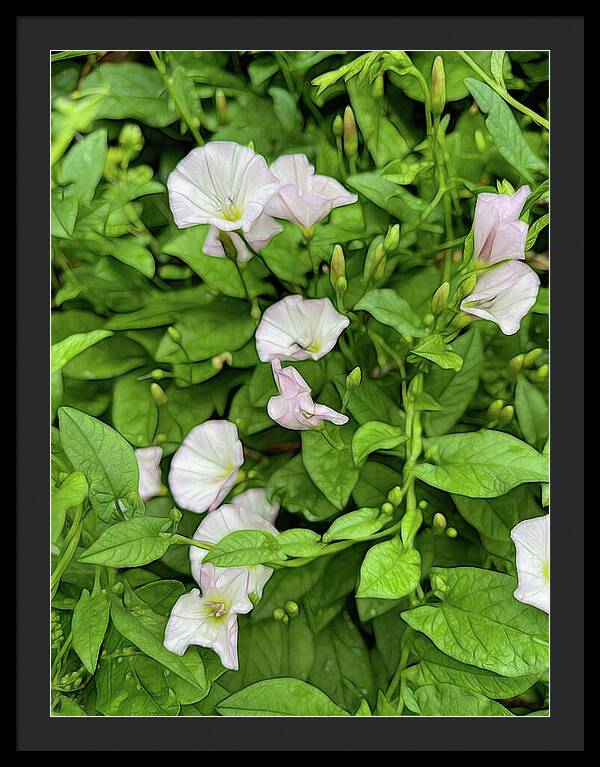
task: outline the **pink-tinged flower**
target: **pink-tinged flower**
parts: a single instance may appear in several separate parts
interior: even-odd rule
[[[153,447],[141,448],[135,450],[139,471],[139,494],[143,501],[145,502],[158,495],[161,487],[161,476],[160,463],[162,458],[163,452],[162,448],[154,446]]]
[[[199,589],[194,589],[189,593],[180,597],[173,607],[165,629],[164,646],[176,655],[183,655],[191,644],[214,649],[227,669],[238,670],[237,638],[238,634],[237,615],[248,613],[253,607],[247,596],[247,574],[242,568],[229,568],[217,575],[212,571],[207,570],[200,575],[201,597]]]
[[[269,399],[267,406],[267,412],[272,419],[285,428],[297,430],[311,430],[319,427],[324,420],[330,421],[337,425],[342,425],[348,422],[348,417],[326,406],[314,402],[311,395],[311,389],[303,378],[293,366],[282,368],[280,360],[273,360],[271,364],[275,381],[280,394]]]
[[[277,191],[279,183],[270,170],[264,158],[249,148],[230,141],[214,141],[205,146],[194,149],[179,162],[168,178],[169,203],[176,224],[180,229],[200,224],[210,224],[223,231],[233,231],[241,229],[246,233],[263,211],[265,204]]]
[[[331,209],[357,202],[357,195],[350,193],[339,182],[332,178],[315,174],[315,169],[304,154],[293,154],[280,156],[271,166],[271,170],[281,184],[277,193],[268,202],[265,209],[271,215],[292,221],[304,229],[309,230],[330,213]]]
[[[495,322],[505,335],[512,335],[519,330],[521,320],[535,303],[539,289],[540,281],[536,273],[528,266],[520,261],[511,261],[499,265],[482,275],[476,283],[474,292],[465,298],[460,305],[461,310],[468,314]]]
[[[485,193],[480,194],[477,199],[474,220],[474,258],[488,264],[508,259],[524,259],[528,225],[518,219],[525,202],[530,194],[529,186],[523,186],[512,195]]]
[[[280,508],[280,504],[276,501],[270,503],[267,499],[267,491],[263,488],[251,488],[234,496],[228,505],[233,506],[245,512],[258,515],[262,517],[272,524],[274,524]]]
[[[235,424],[225,420],[211,420],[193,428],[173,456],[169,474],[169,485],[176,503],[183,508],[199,513],[216,509],[221,503],[235,483],[240,468],[244,460],[243,450]]]
[[[318,299],[305,299],[299,295],[289,295],[269,307],[263,314],[255,334],[256,348],[260,360],[265,362],[277,359],[301,360],[310,358],[317,361],[334,348],[340,334],[349,324],[349,319],[337,311],[328,298]]]
[[[242,530],[263,530],[274,535],[278,534],[277,529],[262,516],[244,510],[232,504],[226,504],[206,516],[202,521],[194,534],[194,539],[215,544],[231,532]],[[273,573],[273,569],[260,565],[255,565],[242,568],[247,575],[247,592],[260,598],[265,585]],[[200,584],[202,575],[206,570],[210,570],[217,577],[230,568],[215,567],[211,564],[202,564],[207,551],[191,545],[190,550],[190,559],[192,574],[196,581]]]
[[[282,226],[271,217],[263,213],[254,221],[244,236],[246,241],[238,234],[230,231],[229,236],[236,250],[236,260],[240,263],[246,262],[252,258],[253,254],[247,246],[247,242],[254,251],[260,252],[270,241],[275,235],[282,231]],[[219,230],[214,226],[210,226],[203,247],[203,253],[210,256],[224,258],[226,254],[222,243],[219,238]]]
[[[511,537],[515,544],[518,585],[514,593],[515,598],[522,602],[536,607],[548,613],[550,612],[550,519],[549,514],[541,517],[525,520],[517,524],[511,531]]]

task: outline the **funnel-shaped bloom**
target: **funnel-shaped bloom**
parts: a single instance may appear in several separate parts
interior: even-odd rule
[[[271,166],[271,170],[281,184],[277,193],[267,203],[266,212],[274,216],[290,220],[306,230],[310,229],[329,214],[332,209],[356,202],[358,196],[347,191],[339,182],[332,178],[315,174],[315,168],[310,163],[305,155],[298,154],[280,156]]]
[[[507,259],[524,259],[528,225],[518,219],[525,202],[530,194],[529,186],[523,186],[512,195],[485,193],[480,194],[477,199],[474,220],[474,258],[488,264],[495,263]]]
[[[233,423],[223,420],[211,420],[193,428],[186,437],[172,458],[169,476],[169,485],[176,503],[183,508],[199,513],[217,508],[235,483],[239,469],[244,462],[243,450],[236,427]]]
[[[262,517],[272,524],[274,524],[280,508],[280,504],[276,501],[270,503],[267,499],[267,491],[263,488],[251,488],[234,496],[228,505],[233,506],[244,512],[258,515]]]
[[[143,501],[145,502],[158,495],[161,487],[161,479],[160,462],[164,451],[159,447],[154,446],[150,447],[136,449],[135,453],[138,464],[139,472],[139,494]]]
[[[539,289],[540,281],[536,273],[528,266],[520,261],[511,261],[499,265],[487,272],[477,281],[474,291],[462,301],[460,309],[468,314],[495,322],[504,334],[511,335],[519,330],[521,320],[535,303]]]
[[[253,223],[261,214],[266,203],[277,191],[279,183],[269,169],[265,159],[249,148],[230,141],[214,141],[205,146],[194,149],[179,162],[168,178],[169,203],[176,224],[180,229],[200,224],[210,224],[224,231],[234,231],[240,229],[247,233]]]
[[[525,520],[517,524],[511,531],[511,537],[515,543],[518,580],[518,586],[514,593],[515,598],[524,603],[532,605],[548,613],[550,609],[550,586],[549,582],[550,568],[550,519],[549,514],[541,517]]]
[[[282,226],[269,216],[263,213],[253,222],[249,229],[244,235],[245,239],[254,251],[260,252],[270,241],[275,235],[282,231]],[[219,230],[214,226],[210,226],[203,247],[203,251],[206,255],[224,258],[226,254],[222,243],[219,238]],[[236,260],[240,263],[246,262],[251,259],[253,254],[242,237],[234,231],[228,234],[236,250]]]
[[[283,369],[279,360],[273,360],[271,364],[275,381],[280,394],[269,399],[267,406],[267,412],[272,419],[285,428],[297,430],[311,430],[319,427],[324,420],[330,421],[337,425],[342,425],[348,422],[348,417],[324,405],[317,404],[313,401],[310,388],[304,379],[292,365]]]
[[[299,360],[308,359],[318,360],[333,349],[341,332],[349,325],[349,319],[337,311],[328,298],[318,299],[305,299],[299,295],[290,295],[270,306],[263,314],[255,335],[256,347],[259,358],[264,362],[279,359]]]
[[[275,535],[279,534],[277,529],[263,517],[244,510],[232,504],[226,504],[205,517],[200,524],[194,534],[196,540],[216,543],[232,532],[242,530],[263,530]],[[260,598],[265,585],[273,573],[273,569],[260,565],[241,568],[247,573],[247,590],[249,594],[255,594]],[[190,558],[192,575],[200,584],[202,575],[207,569],[214,573],[218,576],[228,568],[215,567],[211,564],[202,564],[207,551],[191,545],[190,550]]]
[[[211,648],[219,655],[223,666],[234,670],[238,669],[237,640],[238,631],[237,615],[248,613],[253,607],[247,596],[247,573],[241,568],[230,568],[215,576],[214,571],[207,570],[200,575],[201,597],[198,589],[194,589],[189,593],[180,597],[173,607],[165,629],[164,646],[176,655],[183,655],[191,644]]]

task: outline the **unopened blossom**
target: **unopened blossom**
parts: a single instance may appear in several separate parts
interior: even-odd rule
[[[201,595],[197,588],[180,597],[173,607],[165,629],[164,646],[176,655],[183,655],[190,645],[212,648],[218,655],[226,668],[234,670],[238,669],[237,638],[238,634],[237,615],[248,613],[253,607],[247,595],[247,574],[242,568],[229,568],[217,574],[208,569],[200,574]]]
[[[315,174],[315,168],[302,153],[280,156],[271,166],[271,171],[280,183],[279,191],[269,201],[266,206],[266,212],[273,216],[290,220],[307,231],[328,215],[332,209],[356,202],[357,195],[349,192],[339,182],[332,178]]]
[[[236,231],[228,234],[236,251],[236,260],[240,263],[246,262],[251,259],[253,255],[252,250],[259,252],[265,247],[275,235],[282,231],[282,226],[271,217],[263,213],[253,222],[248,231],[244,233],[243,239]],[[210,226],[203,247],[203,252],[207,255],[222,258],[226,257],[225,249],[219,237],[219,231],[216,226]]]
[[[261,516],[272,524],[274,524],[281,506],[278,501],[269,502],[267,498],[267,491],[263,488],[250,488],[234,496],[228,505],[233,506],[243,511]]]
[[[521,320],[535,303],[540,285],[539,277],[531,268],[521,261],[515,260],[499,265],[482,275],[478,280],[472,293],[463,300],[460,306],[461,310],[468,314],[495,322],[506,336],[514,334],[519,330]]]
[[[248,232],[255,221],[263,212],[265,204],[278,191],[279,183],[269,168],[264,158],[248,147],[229,141],[215,141],[190,151],[177,165],[168,178],[169,203],[176,224],[180,229],[200,224],[209,224],[222,231],[233,232],[237,230]]]
[[[210,420],[192,429],[173,456],[169,474],[169,486],[176,503],[183,508],[199,513],[216,509],[234,485],[244,460],[243,448],[238,436],[237,426],[227,420]]]
[[[515,598],[522,602],[536,607],[549,614],[550,608],[550,521],[549,514],[541,517],[525,520],[517,524],[511,531],[511,537],[515,544],[518,585],[514,593]]]
[[[324,420],[329,421],[337,425],[342,425],[348,422],[348,417],[324,405],[318,404],[313,401],[309,385],[293,366],[283,368],[279,360],[273,360],[271,364],[275,381],[280,395],[270,397],[267,406],[267,412],[272,419],[285,428],[299,430],[310,430],[319,428]]]
[[[300,360],[309,359],[318,360],[334,348],[341,333],[349,324],[349,319],[337,311],[328,298],[316,299],[307,299],[295,294],[284,298],[269,307],[263,314],[255,334],[256,347],[259,358],[264,362],[276,359]]]
[[[477,199],[473,226],[474,236],[474,259],[490,264],[507,259],[524,259],[528,225],[518,219],[526,200],[530,194],[529,186],[522,186],[512,195],[485,193],[480,194]]]
[[[139,494],[143,501],[145,502],[158,495],[161,487],[161,476],[160,463],[162,458],[163,452],[162,448],[155,446],[136,449],[135,452],[139,470]]]
[[[263,530],[273,535],[278,535],[278,530],[262,516],[245,510],[233,504],[226,504],[206,516],[202,521],[193,536],[196,540],[216,544],[227,535],[235,531],[244,530]],[[247,590],[249,594],[255,594],[260,599],[265,585],[273,573],[272,569],[260,564],[242,568],[247,574]],[[228,568],[217,567],[211,564],[202,564],[207,551],[195,546],[190,546],[190,559],[192,575],[200,584],[202,573],[208,570],[215,573],[217,577]]]

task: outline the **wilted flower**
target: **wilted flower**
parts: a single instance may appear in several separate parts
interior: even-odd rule
[[[204,518],[193,535],[196,540],[216,543],[232,532],[242,530],[263,530],[274,535],[278,534],[277,529],[262,516],[252,513],[232,504],[225,504]],[[242,568],[247,574],[247,590],[249,594],[255,593],[260,598],[264,587],[273,573],[273,569],[260,565],[255,565]],[[211,564],[202,564],[207,551],[191,545],[190,550],[190,559],[193,578],[200,583],[200,576],[207,568],[215,572],[217,576],[227,568],[217,567]]]
[[[290,295],[272,305],[265,311],[257,328],[255,336],[257,353],[262,362],[278,359],[302,360],[310,358],[314,360],[318,360],[333,349],[341,332],[349,325],[349,319],[337,311],[328,298],[316,299],[305,299],[299,295]]]
[[[535,303],[540,285],[540,281],[536,273],[527,265],[519,261],[511,261],[500,265],[483,274],[476,283],[475,290],[462,301],[460,309],[468,314],[495,322],[504,334],[511,335],[519,330],[521,320]]]
[[[265,159],[248,147],[230,141],[214,141],[205,146],[193,149],[177,165],[168,178],[169,203],[176,224],[180,229],[200,224],[210,224],[220,230],[231,232],[240,229],[246,233],[263,211],[265,204],[277,191],[279,183],[269,169]]]
[[[164,451],[159,447],[153,446],[151,447],[135,449],[135,453],[139,470],[139,494],[143,501],[145,502],[158,495],[161,487],[161,479],[160,462]]]
[[[285,428],[299,430],[311,430],[319,427],[324,420],[330,421],[337,425],[342,425],[348,422],[348,417],[326,406],[314,402],[311,395],[311,389],[303,378],[293,366],[282,368],[280,360],[273,360],[271,364],[275,381],[280,394],[269,399],[267,406],[267,412],[272,419]]]
[[[523,186],[511,195],[487,193],[483,193],[478,196],[476,205],[473,228],[474,232],[474,259],[490,264],[507,259],[524,259],[528,225],[518,219],[525,202],[530,194],[529,186]]]
[[[238,437],[238,431],[234,424],[225,420],[210,420],[192,429],[172,458],[169,476],[169,485],[176,503],[183,508],[199,513],[217,508],[235,483],[239,470],[244,460],[242,445]]]
[[[332,178],[315,174],[315,169],[304,154],[292,154],[279,157],[271,166],[271,170],[281,184],[277,193],[268,202],[264,210],[271,215],[289,220],[297,224],[305,230],[309,230],[330,213],[332,209],[356,202],[358,196],[347,191],[339,182]]]
[[[276,501],[270,503],[267,499],[267,491],[263,488],[250,488],[239,494],[234,496],[228,506],[233,506],[245,512],[256,514],[262,517],[272,524],[274,524],[280,508],[280,504]]]
[[[511,537],[515,543],[516,553],[516,562],[518,577],[518,586],[514,593],[515,598],[524,603],[532,605],[548,613],[550,609],[550,519],[549,514],[541,517],[525,520],[517,524],[511,531]]]
[[[253,250],[259,252],[269,243],[273,236],[282,231],[282,226],[271,217],[263,213],[258,216],[244,235],[246,242],[237,232],[230,232],[229,236],[236,250],[236,260],[241,263],[251,260],[253,254],[247,246],[246,241]],[[219,238],[219,230],[214,226],[210,226],[203,247],[203,252],[207,255],[222,258],[226,256],[223,244]]]
[[[214,570],[206,570],[199,574],[202,597],[199,590],[195,589],[179,598],[173,607],[165,629],[164,646],[176,655],[183,655],[191,644],[211,648],[218,654],[224,667],[234,670],[238,669],[237,640],[238,628],[236,615],[248,613],[253,607],[247,595],[247,572],[240,568],[229,568],[216,575]]]

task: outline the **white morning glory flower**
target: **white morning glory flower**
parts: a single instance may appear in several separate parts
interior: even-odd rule
[[[234,485],[240,468],[244,462],[243,448],[238,436],[237,426],[227,420],[211,420],[193,428],[186,437],[172,458],[169,475],[169,486],[176,503],[183,508],[199,513],[217,508]]]
[[[480,194],[477,199],[474,220],[474,258],[487,264],[491,264],[507,259],[524,259],[528,225],[519,219],[522,208],[530,194],[529,186],[523,186],[512,195],[485,193]]]
[[[282,231],[282,226],[271,217],[263,213],[253,222],[248,231],[244,233],[244,238],[235,232],[230,232],[229,236],[236,250],[236,260],[240,263],[246,262],[252,258],[253,254],[247,244],[256,252],[260,252],[270,241],[275,235]],[[222,258],[226,257],[225,250],[219,236],[219,230],[214,226],[210,226],[203,247],[203,253],[210,256]]]
[[[135,452],[139,470],[139,494],[143,501],[145,502],[158,495],[161,487],[161,477],[160,464],[163,453],[163,449],[159,447],[154,446],[150,447],[136,449]]]
[[[267,499],[267,491],[263,488],[250,488],[234,496],[228,504],[248,513],[256,514],[262,517],[272,524],[274,524],[280,508],[280,504],[276,501],[270,503]]]
[[[515,598],[522,602],[536,607],[548,613],[550,612],[550,516],[548,515],[522,521],[511,530],[511,537],[515,544],[516,552],[516,562],[518,577],[518,586],[514,593]]]
[[[271,170],[281,184],[277,193],[269,201],[266,206],[266,212],[273,216],[289,220],[297,224],[305,230],[309,230],[330,213],[332,209],[356,202],[358,197],[344,188],[342,184],[332,178],[315,174],[315,168],[302,153],[280,156],[271,166]]]
[[[301,360],[310,358],[317,361],[334,348],[341,333],[349,324],[349,319],[337,311],[328,298],[316,299],[305,299],[299,295],[289,295],[267,308],[263,314],[255,334],[256,347],[259,358],[264,362],[276,359]]]
[[[183,655],[191,644],[211,648],[219,655],[222,663],[227,669],[238,670],[237,638],[238,632],[237,615],[248,613],[253,607],[247,596],[247,573],[239,568],[228,568],[215,577],[215,572],[208,569],[200,574],[201,595],[199,589],[194,589],[189,593],[180,597],[173,607],[165,629],[164,646],[176,655]]]
[[[176,224],[180,229],[200,224],[209,224],[223,231],[232,232],[240,229],[246,233],[263,211],[265,204],[277,191],[279,183],[270,170],[264,158],[249,148],[231,141],[213,141],[205,146],[193,149],[179,162],[168,178],[169,203]]]
[[[461,302],[460,309],[468,314],[495,322],[504,334],[511,335],[519,330],[521,320],[535,303],[540,285],[539,277],[531,268],[521,261],[514,260],[499,265],[482,275],[477,281],[474,291]]]
[[[193,536],[197,540],[215,544],[231,532],[242,530],[263,530],[274,535],[278,534],[277,529],[262,516],[247,511],[233,504],[226,504],[206,516],[202,521]],[[242,568],[247,574],[247,585],[248,593],[261,597],[265,585],[273,573],[273,569],[260,565],[255,565]],[[208,569],[215,572],[217,576],[228,568],[215,567],[211,564],[202,564],[207,551],[191,545],[190,550],[190,558],[192,574],[196,581],[200,583],[200,578],[203,572]]]
[[[327,406],[315,403],[312,398],[310,388],[298,371],[291,365],[283,369],[279,360],[273,360],[271,364],[275,381],[280,394],[269,399],[267,406],[267,412],[272,419],[285,428],[297,430],[310,430],[319,428],[324,419],[338,425],[342,425],[348,422],[348,417]]]

